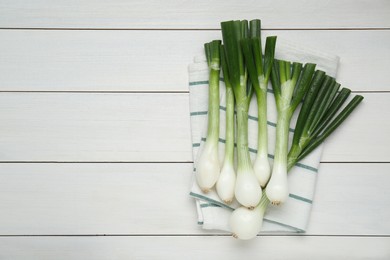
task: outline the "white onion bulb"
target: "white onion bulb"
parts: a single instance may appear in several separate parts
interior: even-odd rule
[[[258,180],[261,187],[265,187],[265,186],[269,180],[269,179],[271,175],[271,168],[269,162],[268,157],[262,156],[257,156],[257,157],[253,166],[255,174]]]
[[[232,213],[229,220],[230,228],[233,234],[233,237],[244,240],[248,240],[254,238],[260,231],[262,226],[264,211],[261,207],[257,207],[253,210],[248,210],[250,209],[244,207],[240,207],[235,210]]]
[[[275,165],[272,174],[271,178],[266,188],[266,194],[272,205],[278,205],[286,201],[289,195],[288,188],[287,171],[287,167]]]
[[[226,203],[229,204],[233,201],[235,188],[236,176],[233,165],[230,162],[226,161],[223,166],[219,177],[216,186],[217,193],[220,199]]]
[[[235,196],[238,202],[242,205],[248,208],[252,209],[257,206],[260,201],[262,194],[262,190],[252,168],[244,170],[238,170],[237,175],[235,190]]]
[[[198,184],[202,191],[206,193],[210,191],[210,189],[214,186],[218,179],[220,172],[220,165],[218,151],[218,145],[211,144],[206,141],[206,142],[201,152],[201,154],[197,162],[196,171],[196,179]]]

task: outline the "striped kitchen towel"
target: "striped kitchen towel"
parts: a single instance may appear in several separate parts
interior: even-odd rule
[[[292,232],[304,232],[307,226],[313,201],[316,180],[322,149],[322,144],[307,157],[292,168],[288,178],[290,195],[287,201],[281,206],[274,206],[270,205],[264,217],[263,227],[262,231],[271,232],[275,231]],[[194,166],[193,171],[196,172],[196,160],[198,152],[201,151],[206,136],[208,100],[208,68],[204,54],[194,57],[194,63],[189,65],[190,114],[191,120],[192,141]],[[233,209],[240,205],[235,201],[229,205],[224,204],[218,197],[214,190],[204,195],[193,177],[190,194],[196,201],[199,225],[206,229],[229,231],[228,219]],[[335,77],[336,75],[339,57],[303,47],[278,38],[276,48],[276,58],[304,63],[310,62],[317,64],[317,69],[323,70],[329,75]],[[270,162],[272,162],[275,140],[275,130],[277,113],[272,87],[268,85],[268,114],[269,154]],[[255,157],[257,144],[257,106],[255,96],[251,102],[249,114],[249,148],[253,161]],[[221,165],[223,161],[224,152],[225,118],[225,86],[221,77],[220,84],[220,128],[219,151]],[[290,132],[290,142],[292,139],[295,122],[297,118],[297,113],[293,116]]]

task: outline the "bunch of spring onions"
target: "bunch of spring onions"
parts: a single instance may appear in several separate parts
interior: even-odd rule
[[[351,91],[347,88],[343,88],[338,92],[340,85],[332,78],[328,76],[322,71],[317,70],[312,77],[301,108],[295,128],[292,145],[287,155],[288,132],[287,136],[277,131],[275,153],[275,159],[273,169],[278,171],[276,176],[273,171],[271,179],[264,192],[260,202],[255,209],[251,210],[241,206],[232,213],[230,221],[231,228],[234,237],[241,239],[250,239],[256,236],[260,231],[262,224],[262,219],[269,204],[273,200],[269,197],[277,198],[277,205],[286,194],[288,187],[286,179],[288,171],[299,161],[305,157],[316,148],[347,118],[363,99],[363,97],[359,95],[354,96],[352,100],[341,110]],[[275,63],[272,82],[276,100],[282,96],[283,89],[280,78],[280,70],[276,67],[280,66],[280,61]],[[283,125],[279,120],[285,120],[283,116],[279,117],[278,113],[278,124]],[[280,156],[281,161],[276,161],[276,153]],[[301,72],[300,78],[303,78],[304,72]],[[282,164],[277,167],[277,163]],[[278,149],[284,149],[279,152]]]
[[[288,187],[287,173],[293,166],[321,144],[350,114],[362,100],[363,96],[357,95],[345,106],[344,105],[351,91],[345,88],[340,89],[340,84],[324,72],[316,69],[316,65],[310,63],[304,64],[274,59],[276,37],[267,37],[264,56],[262,52],[260,30],[260,20],[254,20],[249,23],[244,21],[229,21],[221,23],[223,42],[216,40],[204,45],[209,68],[209,101],[207,138],[197,162],[197,182],[203,192],[208,192],[215,184],[218,195],[226,203],[230,203],[235,198],[242,206],[233,211],[230,221],[230,226],[234,237],[241,239],[249,239],[255,237],[261,229],[264,214],[269,204],[278,205],[286,201],[289,194]],[[267,108],[267,87],[270,78],[276,102],[277,118],[274,161],[272,171],[268,159]],[[218,152],[219,128],[219,82],[221,66],[226,87],[226,141],[224,161],[221,169]],[[249,155],[248,138],[248,110],[253,93],[256,93],[258,112],[258,149],[256,158],[253,164]],[[300,104],[302,104],[296,124],[292,144],[289,150],[289,132],[291,119]],[[237,134],[234,140],[234,108],[236,112]],[[236,141],[237,169],[233,164],[235,140]]]

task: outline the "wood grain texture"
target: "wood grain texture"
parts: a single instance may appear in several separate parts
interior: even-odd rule
[[[346,237],[259,237],[249,242],[238,241],[228,237],[23,237],[19,238],[11,237],[2,237],[0,241],[0,258],[6,260],[17,260],[34,259],[47,260],[52,259],[63,260],[71,259],[78,260],[89,259],[93,260],[120,259],[207,259],[218,259],[235,260],[244,256],[248,259],[273,259],[277,260],[292,259],[316,259],[320,260],[337,259],[346,259],[357,260],[370,259],[385,260],[390,258],[389,242],[390,238]]]
[[[32,93],[1,93],[0,98],[0,144],[2,148],[0,152],[0,161],[136,161],[190,161],[192,157],[188,101],[188,94],[116,94]]]
[[[204,231],[197,224],[195,203],[188,195],[192,178],[192,164],[60,164],[19,164],[0,164],[0,207],[4,213],[0,215],[0,235],[60,235],[103,234],[150,235],[223,234],[220,232]],[[390,236],[390,212],[386,206],[390,204],[390,193],[387,187],[390,180],[388,164],[321,164],[312,214],[306,235],[379,235]]]
[[[310,224],[307,233],[300,236],[277,236],[269,234],[244,243],[234,240],[219,232],[198,228],[194,202],[188,195],[192,171],[188,95],[167,92],[188,92],[187,66],[195,55],[202,52],[203,43],[220,37],[219,24],[222,20],[262,18],[265,36],[270,34],[341,56],[338,81],[356,91],[390,91],[387,74],[390,63],[390,2],[386,0],[330,0],[311,2],[303,0],[289,1],[238,1],[232,0],[200,1],[52,0],[0,0],[0,92],[39,92],[35,93],[0,93],[0,259],[202,259],[209,258],[236,259],[244,257],[251,259],[390,259],[390,215],[389,206],[390,138],[390,93],[365,93],[365,99],[359,110],[326,144],[323,159],[326,163],[321,164]],[[65,93],[69,92],[164,92],[147,94],[121,93]],[[126,235],[122,236],[93,236],[96,234]],[[97,163],[62,163],[58,162],[101,162]],[[47,237],[40,235],[72,235]],[[60,91],[64,93],[39,93]]]
[[[188,98],[188,94],[137,94],[43,93],[0,93],[0,148],[0,161],[44,161],[97,162],[101,161],[112,162],[187,162],[192,161]],[[389,161],[390,123],[383,118],[390,118],[390,93],[366,93],[364,102],[339,130],[331,136],[326,143],[322,160],[336,162],[355,161],[376,162]]]
[[[220,31],[83,31],[11,30],[0,30],[0,91],[139,91],[143,92],[154,91],[188,91],[188,78],[187,67],[192,61],[193,56],[203,52],[203,44],[215,38],[221,38]],[[390,50],[385,43],[390,41],[390,33],[386,29],[376,31],[265,31],[263,35],[276,35],[281,38],[302,44],[313,49],[339,55],[341,57],[338,81],[342,84],[356,91],[390,91],[387,75],[382,69],[390,67]]]
[[[156,0],[140,1],[131,1],[119,0],[107,1],[99,0],[77,1],[57,0],[48,2],[44,0],[31,1],[25,0],[16,1],[12,0],[1,0],[0,5],[0,27],[45,28],[157,28],[161,29],[172,28],[186,28],[203,29],[218,28],[220,21],[235,19],[252,19],[259,18],[263,19],[265,28],[377,28],[390,27],[390,5],[388,1],[382,0],[367,1],[363,0],[354,0],[341,1],[333,0],[313,2],[303,0],[289,1],[247,1],[221,0],[210,2],[206,0],[192,1],[160,1]]]

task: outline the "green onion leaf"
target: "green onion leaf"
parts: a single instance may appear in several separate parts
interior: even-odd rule
[[[331,133],[338,128],[341,124],[353,111],[359,104],[363,99],[363,97],[359,95],[356,95],[352,100],[328,126],[324,129],[323,133],[309,143],[299,156],[298,161],[302,159],[321,144]]]
[[[251,39],[252,50],[257,72],[257,75],[263,75],[263,67],[262,56],[261,39],[257,37]]]
[[[255,19],[250,21],[250,38],[260,38],[261,36],[261,20],[257,19]]]
[[[280,83],[283,84],[288,80],[287,75],[286,69],[287,65],[287,61],[281,60],[278,61],[279,69]]]
[[[237,87],[239,87],[241,78],[244,74],[244,68],[242,60],[242,54],[240,44],[239,42],[241,37],[240,26],[240,21],[229,21],[225,22],[221,22],[221,26],[226,59],[229,71],[230,81],[236,93],[237,91]]]
[[[324,117],[321,121],[321,123],[317,126],[315,130],[312,134],[313,137],[315,137],[322,132],[324,128],[328,125],[331,120],[336,114],[337,112],[341,107],[347,99],[351,92],[351,90],[346,88],[343,88],[339,93],[328,109]]]
[[[224,79],[225,85],[228,88],[232,88],[230,81],[229,71],[225,55],[225,50],[223,45],[220,45],[220,51],[221,65]]]
[[[308,63],[304,66],[297,83],[296,89],[294,92],[294,96],[292,97],[291,106],[291,110],[294,111],[299,104],[303,98],[307,91],[310,86],[310,83],[312,79],[315,70],[316,64]]]
[[[333,84],[327,89],[325,96],[322,101],[319,109],[314,118],[313,123],[310,127],[308,131],[310,135],[311,135],[321,122],[330,105],[333,100],[335,95],[336,95],[338,90],[340,86],[340,84],[334,81],[333,80]]]
[[[326,75],[323,81],[314,101],[312,105],[305,121],[305,125],[303,130],[302,135],[306,138],[310,137],[309,129],[315,124],[315,120],[314,122],[316,116],[319,112],[322,100],[324,100],[327,90],[334,80],[333,78],[327,75]]]
[[[317,70],[314,75],[310,85],[310,87],[305,97],[305,100],[300,111],[297,121],[294,133],[293,141],[293,145],[298,145],[304,129],[307,122],[307,119],[313,104],[316,98],[316,96],[320,88],[325,77],[325,72],[318,70]]]
[[[245,59],[245,63],[250,79],[253,84],[256,91],[260,90],[259,80],[258,78],[259,76],[257,72],[255,61],[251,46],[251,39],[247,38],[241,40],[241,45],[243,54]]]
[[[272,67],[273,67],[271,71],[271,81],[272,89],[273,89],[276,101],[277,101],[280,99],[281,95],[281,86],[280,77],[279,64],[279,60],[277,60],[275,59]]]
[[[270,75],[273,63],[274,63],[275,49],[277,36],[270,36],[266,38],[265,52],[264,63],[264,73],[265,82],[268,82]],[[261,46],[260,49],[261,51]],[[259,73],[262,74],[263,74],[263,73]]]

